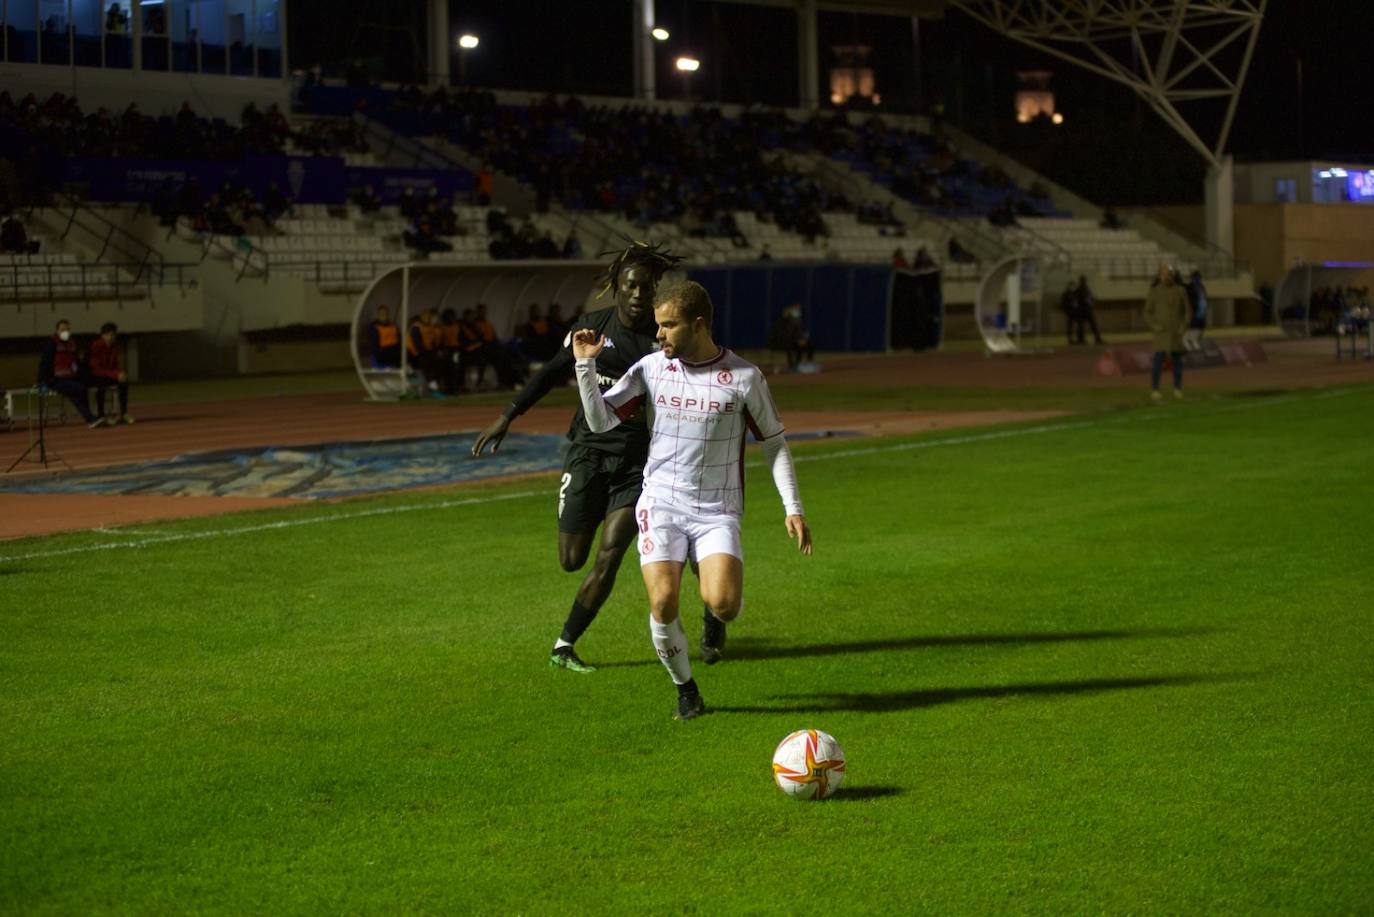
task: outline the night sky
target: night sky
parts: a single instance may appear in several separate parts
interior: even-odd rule
[[[926,110],[937,101],[944,103],[950,119],[1090,197],[1124,204],[1198,200],[1203,167],[1202,159],[1125,89],[1005,39],[956,11],[941,21],[922,21],[918,55],[909,18],[820,14],[821,71],[833,63],[832,45],[868,43],[884,110],[899,112]],[[1303,157],[1374,161],[1374,79],[1367,49],[1374,32],[1374,3],[1349,0],[1271,0],[1228,147],[1238,161]],[[450,7],[450,28],[481,35],[481,46],[466,58],[467,83],[498,88],[627,96],[632,93],[629,0],[571,0],[558,4],[526,0],[455,0]],[[658,0],[657,21],[673,33],[658,55],[660,97],[796,105],[796,19],[786,10],[698,0]],[[290,39],[293,67],[317,62],[338,73],[349,59],[364,59],[374,76],[397,80],[423,70],[424,8],[423,0],[339,0],[330,3],[292,6]],[[1017,125],[1013,118],[1014,72],[1026,68],[1049,68],[1065,126]],[[672,59],[688,51],[702,59],[702,69],[686,82],[670,68]],[[414,27],[420,42],[418,56],[405,28]]]

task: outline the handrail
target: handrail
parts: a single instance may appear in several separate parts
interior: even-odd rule
[[[66,224],[60,237],[65,240],[74,228],[81,230],[97,240],[101,247],[94,260],[101,263],[107,252],[113,252],[124,257],[127,263],[136,264],[135,280],[141,278],[145,270],[160,276],[165,267],[165,259],[162,253],[71,196],[62,196],[65,201],[61,209],[71,208]],[[92,220],[96,225],[89,225]]]
[[[1217,263],[1214,259],[1230,269],[1232,275],[1239,273],[1242,269],[1248,271],[1250,267],[1249,263],[1236,258],[1234,253],[1205,238],[1197,238],[1191,230],[1161,213],[1155,208],[1147,206],[1126,208],[1128,212],[1138,212],[1148,219],[1160,225],[1189,244],[1208,252],[1208,263]],[[1126,224],[1129,225],[1129,215]]]
[[[83,301],[114,298],[118,301],[146,290],[150,296],[155,289],[173,286],[180,290],[196,283],[193,273],[188,280],[187,272],[193,272],[199,265],[183,262],[163,263],[157,278],[150,272],[127,279],[125,275],[143,266],[133,263],[110,262],[98,263],[24,263],[13,261],[9,264],[0,264],[0,301],[14,301],[40,299],[74,298]],[[79,273],[80,293],[68,289],[78,284],[67,279],[55,280],[55,273]],[[43,271],[43,278],[35,280],[32,275],[38,271]]]
[[[352,115],[353,120],[362,127],[369,142],[375,139],[385,148],[380,157],[384,162],[388,162],[393,153],[399,152],[403,163],[409,168],[428,168],[446,171],[457,170],[468,171],[461,163],[428,146],[393,129],[376,118],[371,118],[358,111]]]

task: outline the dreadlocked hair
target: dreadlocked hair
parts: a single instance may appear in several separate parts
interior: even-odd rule
[[[601,252],[598,257],[615,254],[614,258],[600,277],[604,284],[603,288],[598,295],[598,299],[617,288],[620,276],[631,267],[638,266],[647,267],[652,273],[656,281],[683,261],[684,257],[673,254],[659,243],[627,239],[629,246],[620,252],[613,250]]]

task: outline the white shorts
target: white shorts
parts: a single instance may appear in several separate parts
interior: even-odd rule
[[[639,527],[638,544],[641,565],[666,561],[684,562],[723,553],[743,560],[739,516],[727,514],[697,514],[671,503],[657,503],[646,495],[642,495],[636,506],[636,519]]]

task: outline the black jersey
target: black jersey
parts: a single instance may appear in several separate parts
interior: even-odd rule
[[[573,332],[585,328],[594,329],[606,338],[605,346],[597,359],[597,370],[601,391],[606,391],[633,365],[645,355],[659,349],[654,332],[646,333],[625,328],[620,321],[615,306],[587,313],[573,321],[559,351],[522,389],[506,412],[508,419],[518,416],[532,407],[555,386],[564,381],[573,371],[575,363],[571,345]],[[642,406],[629,420],[604,433],[593,433],[586,424],[583,410],[579,402],[567,435],[573,443],[614,454],[642,458],[647,455],[650,434]]]

